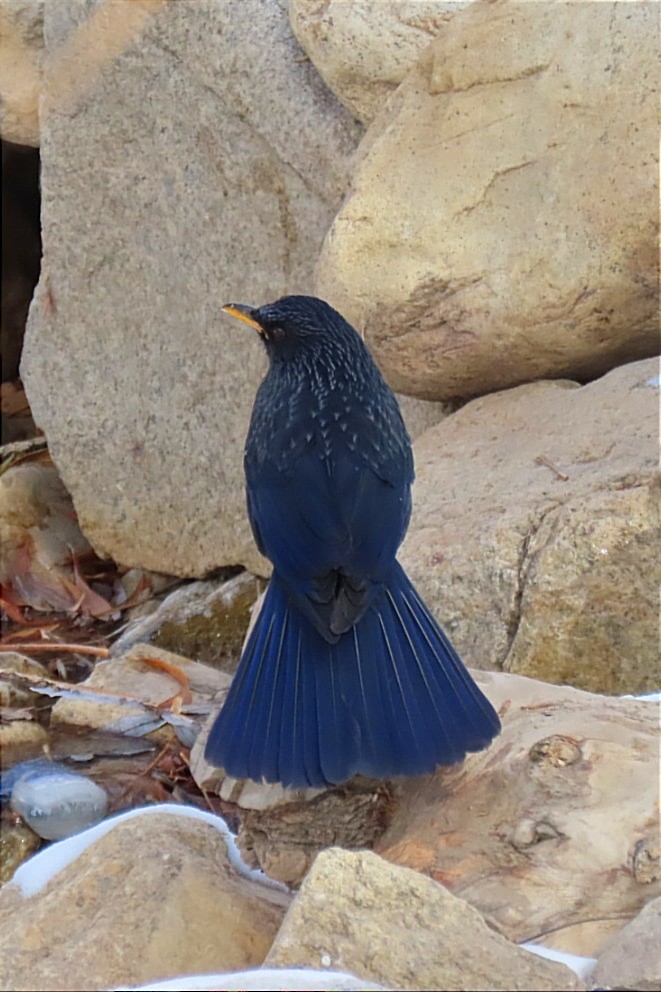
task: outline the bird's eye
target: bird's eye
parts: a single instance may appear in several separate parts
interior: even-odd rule
[[[277,326],[273,326],[269,328],[269,335],[271,339],[275,342],[279,342],[283,340],[285,336],[285,331],[283,327]]]

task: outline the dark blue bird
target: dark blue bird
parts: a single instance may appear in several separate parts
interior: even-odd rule
[[[232,304],[223,309],[259,330],[270,360],[269,370],[256,395],[245,451],[248,514],[257,545],[275,566],[262,608],[247,643],[225,704],[212,729],[206,747],[206,758],[233,776],[299,787],[338,784],[359,773],[376,778],[427,773],[438,765],[460,762],[468,752],[485,748],[500,730],[500,721],[395,558],[411,517],[412,447],[396,400],[356,331],[328,304],[313,297],[289,296],[258,309]]]

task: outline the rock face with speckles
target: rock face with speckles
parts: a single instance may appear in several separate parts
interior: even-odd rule
[[[413,517],[399,558],[470,666],[502,669],[557,683],[568,683],[594,692],[633,693],[657,690],[661,677],[658,650],[658,589],[661,582],[658,461],[658,361],[652,359],[620,367],[584,388],[570,382],[539,382],[474,400],[419,438],[414,446],[417,477],[413,491]]]
[[[317,291],[366,332],[366,339],[394,389],[428,399],[471,397],[531,380],[552,377],[590,379],[619,364],[658,352],[657,243],[657,105],[657,4],[475,3],[457,12],[432,41],[370,127],[361,144],[351,190],[326,239],[318,268]]]
[[[266,565],[255,549],[245,512],[242,454],[252,401],[266,363],[257,335],[224,317],[219,308],[231,299],[260,305],[288,292],[310,292],[314,260],[348,185],[350,160],[363,129],[330,93],[293,38],[284,4],[276,0],[260,3],[259,31],[255,30],[254,5],[238,0],[220,3],[147,3],[87,5],[62,0],[45,6],[45,40],[49,55],[48,106],[41,127],[43,258],[41,279],[32,308],[21,369],[35,419],[45,430],[52,455],[73,498],[83,531],[97,550],[126,565],[137,564],[170,574],[203,575],[221,564],[245,564],[263,572]]]

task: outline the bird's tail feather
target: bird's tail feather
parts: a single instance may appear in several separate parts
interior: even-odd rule
[[[207,758],[235,777],[278,782],[291,787],[318,786],[339,783],[358,773],[377,778],[430,772],[438,765],[459,762],[467,752],[485,748],[501,728],[497,714],[473,680],[398,563],[388,586],[362,619],[335,644],[328,644],[291,603],[277,573],[272,579],[259,616],[248,641],[225,704],[210,734],[206,749]]]

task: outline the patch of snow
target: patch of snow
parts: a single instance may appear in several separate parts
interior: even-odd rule
[[[367,980],[362,980],[348,973],[307,969],[285,969],[265,968],[240,972],[224,973],[196,976],[184,976],[139,987],[119,987],[112,992],[213,992],[213,990],[246,990],[246,992],[267,992],[283,990],[292,990],[298,992],[314,989],[355,991],[366,990],[382,991],[384,987]]]
[[[572,970],[581,980],[586,981],[591,974],[596,963],[596,958],[590,958],[567,953],[538,944],[528,942],[519,946],[546,959],[564,964]]]
[[[661,691],[659,691],[641,695],[627,695],[622,698],[633,698],[641,701],[656,702],[661,702]]]
[[[168,803],[138,808],[111,817],[82,832],[44,848],[18,868],[9,884],[17,884],[26,898],[40,892],[52,878],[74,861],[85,849],[105,835],[118,824],[137,817],[165,813],[201,820],[210,824],[222,833],[226,840],[230,862],[242,875],[269,887],[288,892],[287,886],[269,878],[261,870],[248,867],[242,859],[234,837],[225,821],[221,817],[194,807]]]

